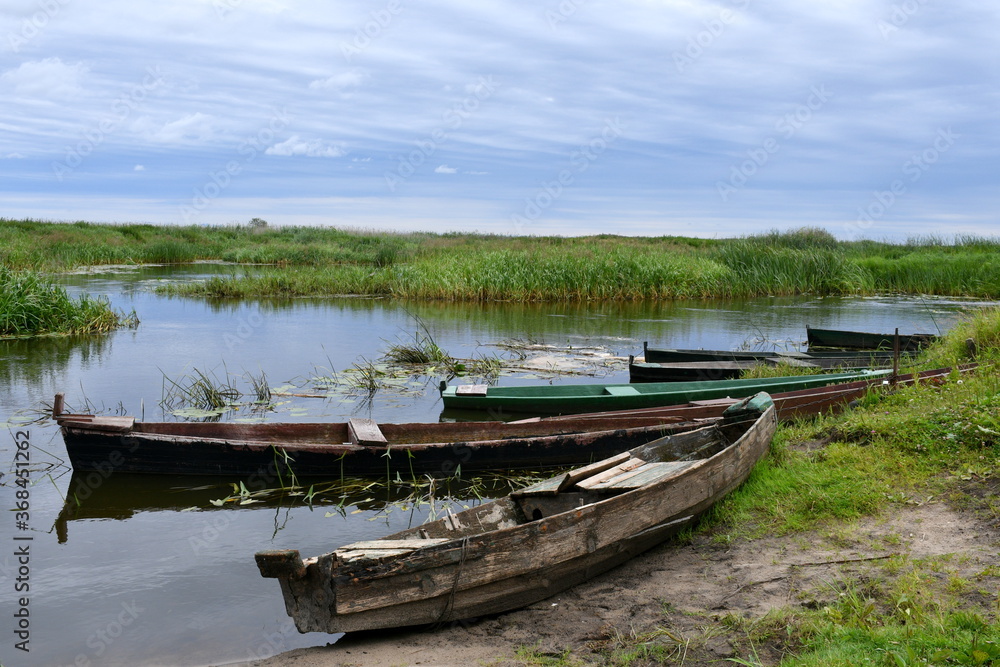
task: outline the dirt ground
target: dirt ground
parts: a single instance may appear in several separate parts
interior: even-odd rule
[[[657,640],[676,647],[677,663],[698,667],[734,658],[748,658],[745,631],[725,621],[729,615],[755,620],[774,608],[821,605],[835,593],[829,583],[851,577],[879,576],[878,569],[891,554],[908,554],[911,558],[946,557],[950,574],[976,581],[979,590],[998,591],[1000,558],[1000,521],[965,504],[961,510],[933,500],[921,504],[903,505],[889,517],[865,521],[825,531],[721,545],[707,536],[698,536],[692,544],[664,544],[595,579],[526,609],[429,631],[348,636],[326,647],[296,650],[250,664],[256,667],[311,667],[432,665],[437,667],[480,665],[496,667],[525,664],[514,655],[519,646],[529,647],[537,653],[558,656],[566,653],[581,664],[598,664],[596,650],[615,647],[621,639],[665,628]],[[763,664],[776,664],[780,658],[779,647],[757,646],[754,650]],[[968,498],[998,493],[995,487],[972,490]],[[994,573],[985,581],[979,575],[985,571]]]

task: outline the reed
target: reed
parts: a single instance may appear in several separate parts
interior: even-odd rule
[[[32,336],[46,334],[77,334],[106,333],[122,327],[134,327],[139,323],[135,312],[125,313],[114,310],[106,299],[83,295],[77,298],[70,297],[64,288],[54,284],[37,273],[29,271],[15,271],[0,265],[0,337]]]
[[[80,265],[220,259],[247,264],[264,264],[279,267],[243,275],[239,272],[201,284],[165,286],[163,291],[194,296],[247,297],[361,294],[406,299],[479,301],[638,300],[706,298],[744,298],[762,295],[823,294],[925,293],[987,297],[1000,296],[1000,238],[974,236],[913,238],[900,245],[870,240],[842,243],[822,228],[808,228],[718,240],[665,237],[646,238],[599,235],[587,237],[513,237],[473,234],[398,234],[330,228],[272,227],[261,223],[220,227],[129,225],[60,224],[0,219],[0,263],[13,268],[58,270]]]

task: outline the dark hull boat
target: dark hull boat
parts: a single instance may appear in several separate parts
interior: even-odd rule
[[[859,355],[851,357],[822,358],[780,357],[771,357],[761,360],[702,361],[682,362],[636,362],[633,357],[629,357],[629,377],[631,383],[652,382],[678,382],[735,379],[740,377],[743,372],[759,365],[776,366],[783,364],[793,367],[809,368],[841,372],[855,372],[870,369],[881,369],[892,368],[892,358],[875,358]]]
[[[833,348],[871,350],[884,350],[893,351],[897,335],[893,333],[888,334],[859,332],[842,330],[820,329],[807,327],[807,339],[810,350],[815,347],[822,348],[828,347]],[[898,335],[900,351],[915,351],[935,341],[937,336],[930,334],[917,334]]]
[[[745,480],[756,463],[767,453],[776,425],[775,410],[766,394],[760,394],[728,409],[723,419],[711,426],[675,434],[510,494],[504,498],[379,539],[349,544],[325,554],[303,560],[297,550],[261,551],[255,557],[262,576],[279,579],[287,610],[300,632],[336,633],[438,623],[503,612],[539,601],[607,570],[662,541],[690,523]]]
[[[644,341],[644,363],[732,362],[810,364],[818,365],[823,368],[834,368],[841,363],[851,365],[860,360],[868,367],[882,366],[891,366],[893,362],[893,350],[871,350],[862,352],[857,350],[836,350],[824,349],[807,352],[787,351],[738,351],[670,349],[652,348]]]
[[[62,413],[62,396],[57,396],[54,410],[73,469],[83,471],[208,475],[257,475],[337,478],[342,475],[383,476],[390,472],[415,473],[447,476],[457,472],[572,465],[601,459],[675,431],[697,427],[679,416],[609,417],[573,422],[569,421],[510,424],[499,422],[380,424],[362,418],[343,423],[275,423],[253,424],[198,422],[141,422],[129,417],[109,417]]]

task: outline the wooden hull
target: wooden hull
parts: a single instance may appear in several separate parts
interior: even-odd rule
[[[842,372],[858,371],[891,367],[892,360],[871,359],[863,357],[822,358],[810,359],[772,357],[760,361],[754,360],[683,362],[670,362],[662,363],[629,361],[629,377],[631,383],[654,382],[678,382],[735,379],[740,377],[743,372],[761,364],[773,366],[783,362],[793,366],[805,367]]]
[[[349,545],[304,562],[295,550],[260,552],[255,556],[262,575],[279,579],[288,612],[301,632],[345,632],[435,623],[502,612],[538,601],[609,569],[657,543],[688,524],[746,479],[754,465],[767,453],[776,425],[775,409],[762,394],[751,401],[764,411],[751,413],[743,404],[736,413],[745,421],[729,417],[710,427],[679,433],[584,468],[573,470],[498,500],[377,540]],[[704,458],[690,458],[702,450]]]
[[[807,336],[809,347],[825,347],[849,349],[882,350],[894,350],[894,334],[885,334],[823,329],[816,329],[807,327]],[[899,346],[901,351],[915,351],[937,339],[934,334],[900,334],[899,339]]]
[[[831,385],[825,387],[770,394],[781,420],[805,418],[842,410],[850,403],[861,398],[872,390],[890,390],[894,387],[908,385],[917,382],[944,382],[953,372],[964,373],[973,371],[978,364],[966,364],[955,369],[948,367],[924,371],[914,374],[900,374],[893,381],[884,377]],[[681,405],[610,412],[584,413],[565,416],[544,417],[543,421],[566,419],[580,420],[591,417],[602,418],[612,414],[623,416],[648,416],[655,415],[694,418],[707,418],[719,416],[725,408],[734,403],[736,399],[720,399],[712,401],[702,401]]]
[[[877,364],[892,365],[892,350],[870,350],[864,353],[850,349],[834,350],[824,349],[807,352],[777,351],[728,351],[667,349],[649,348],[648,342],[644,342],[644,362],[649,363],[733,362],[752,362],[765,363],[771,360],[775,363],[782,360],[790,362],[799,361],[818,364],[831,369],[844,360],[851,362],[860,359],[869,364]]]
[[[508,387],[477,387],[472,394],[463,386],[442,386],[442,399],[446,408],[473,410],[489,410],[495,413],[529,413],[539,415],[569,414],[602,411],[616,411],[681,404],[696,401],[724,398],[741,398],[763,391],[771,393],[797,390],[888,375],[889,371],[868,371],[859,373],[837,373],[745,380],[733,380],[595,385],[551,385]]]
[[[109,418],[86,415],[57,415],[70,461],[76,471],[211,475],[262,476],[277,482],[279,476],[336,478],[344,475],[379,476],[397,472],[446,476],[461,471],[567,466],[600,459],[675,431],[697,427],[678,416],[611,417],[580,422],[509,424],[501,422],[381,424],[376,429],[383,441],[366,440],[347,423],[289,424],[266,424],[139,422],[126,418]]]

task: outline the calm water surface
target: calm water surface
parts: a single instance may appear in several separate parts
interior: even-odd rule
[[[376,537],[426,519],[427,507],[414,509],[379,485],[346,499],[341,508],[286,499],[241,507],[216,508],[211,501],[226,496],[235,480],[113,475],[109,478],[72,476],[58,431],[49,423],[11,430],[0,439],[0,508],[14,509],[16,487],[11,486],[16,430],[29,430],[35,484],[31,489],[30,531],[17,530],[12,512],[0,518],[0,601],[0,662],[11,665],[206,665],[248,660],[299,647],[327,644],[331,636],[298,634],[287,619],[277,582],[260,578],[252,557],[260,549],[294,547],[311,556],[351,541]],[[952,325],[962,312],[981,304],[944,299],[858,298],[766,298],[738,303],[479,305],[411,304],[352,298],[256,302],[212,302],[154,296],[150,287],[163,280],[191,280],[232,269],[211,264],[178,268],[146,268],[128,272],[59,277],[71,291],[108,295],[117,309],[135,309],[142,321],[138,329],[100,337],[0,341],[0,421],[50,402],[57,391],[65,392],[68,405],[161,420],[164,377],[179,378],[199,368],[222,377],[264,372],[272,388],[283,384],[308,387],[310,377],[343,371],[362,359],[377,360],[391,343],[412,340],[420,319],[441,347],[457,358],[499,353],[488,344],[516,338],[560,345],[600,345],[619,355],[640,354],[644,339],[663,347],[730,349],[764,339],[794,350],[805,340],[805,326],[881,331],[936,332]],[[286,421],[342,420],[359,415],[385,422],[438,421],[442,410],[434,376],[404,392],[380,392],[371,403],[350,399],[290,399],[267,418]],[[17,603],[15,536],[30,536],[30,654],[16,650],[11,615]],[[502,384],[549,382],[536,377],[504,378]],[[627,371],[615,371],[607,379],[627,383]],[[555,382],[585,382],[593,378],[556,378]],[[252,418],[243,410],[225,418]]]

